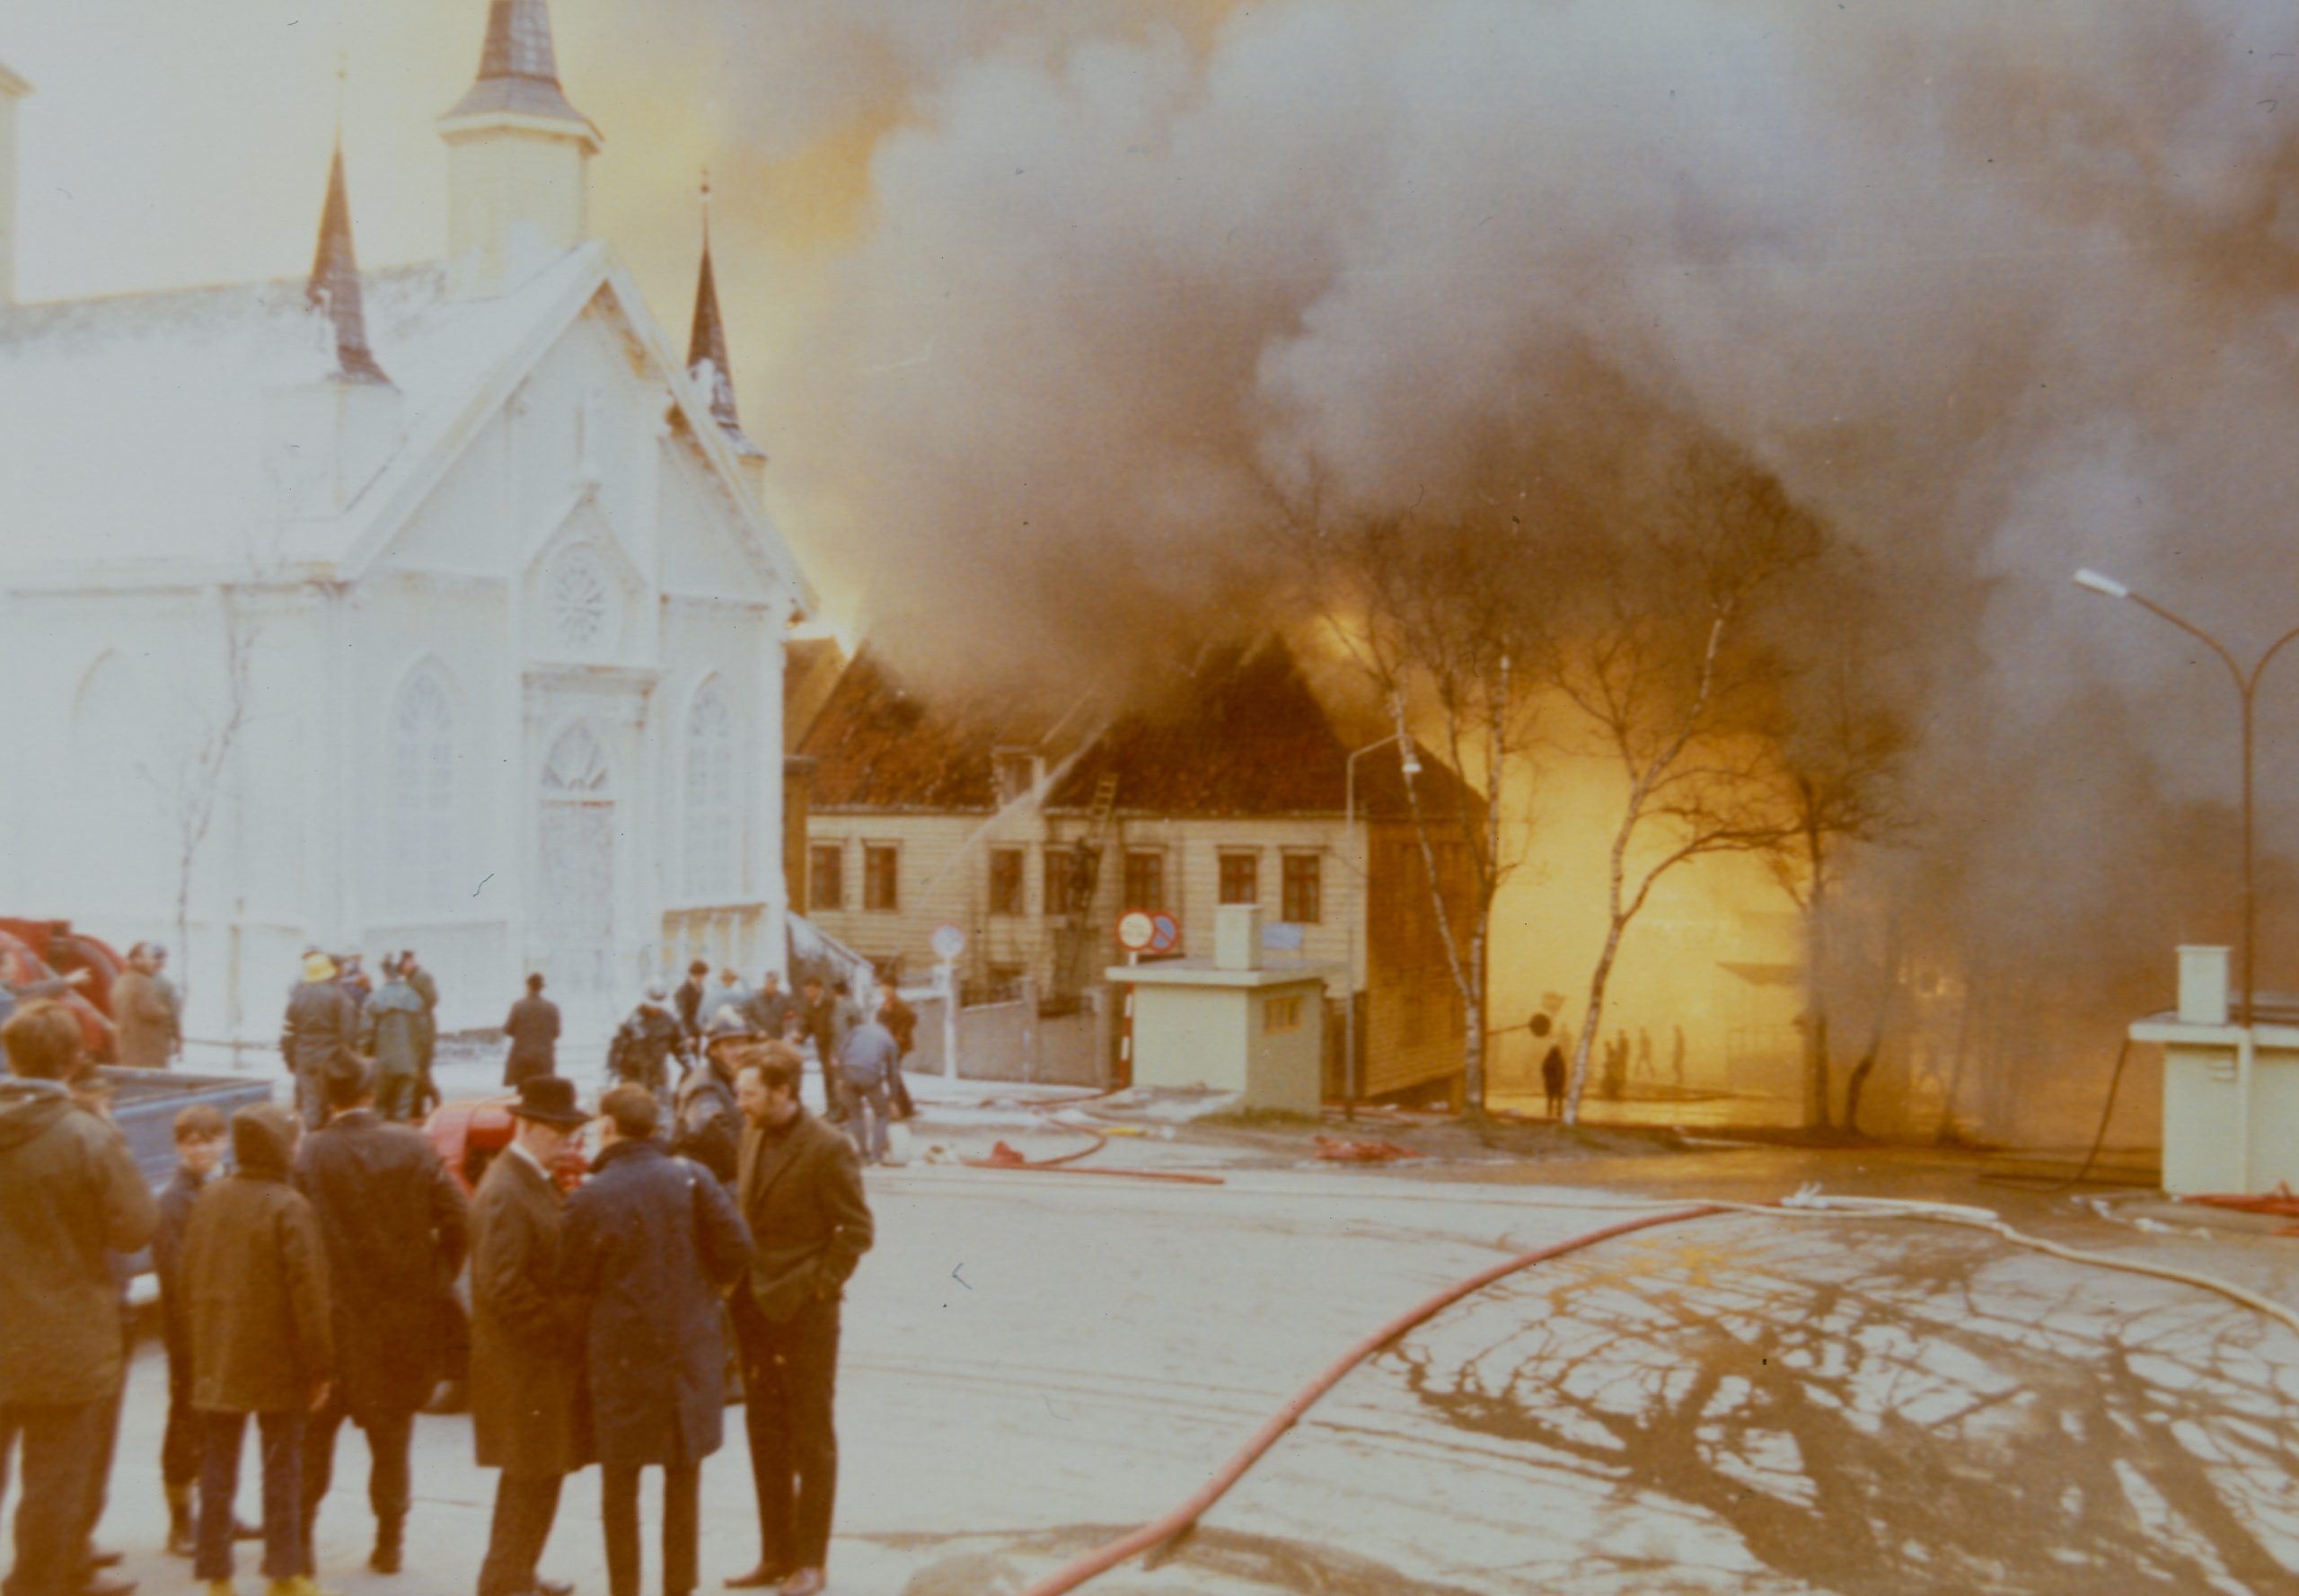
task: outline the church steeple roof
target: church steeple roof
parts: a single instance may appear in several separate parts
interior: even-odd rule
[[[707,172],[703,181],[703,225],[700,266],[687,361],[691,375],[709,389],[711,415],[740,454],[758,454],[762,453],[742,430],[733,385],[725,329],[717,295],[709,235],[709,185]]]
[[[313,265],[306,295],[308,304],[329,321],[339,380],[389,385],[390,380],[377,362],[367,341],[359,269],[356,258],[342,151],[339,137],[334,149]]]
[[[577,124],[595,142],[596,128],[568,101],[558,77],[547,0],[491,0],[478,80],[444,119],[501,112]]]

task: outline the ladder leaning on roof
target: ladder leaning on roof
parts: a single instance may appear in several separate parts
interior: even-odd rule
[[[1073,844],[1067,921],[1058,929],[1055,966],[1057,996],[1069,999],[1081,993],[1093,978],[1093,957],[1100,947],[1094,911],[1098,882],[1098,865],[1114,825],[1118,777],[1114,771],[1104,771],[1097,780],[1084,835]]]

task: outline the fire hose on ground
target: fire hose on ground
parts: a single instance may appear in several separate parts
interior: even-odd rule
[[[1394,1318],[1349,1349],[1286,1402],[1197,1492],[1161,1517],[1065,1565],[1022,1592],[1022,1596],[1061,1596],[1139,1555],[1175,1549],[1241,1478],[1327,1393],[1359,1365],[1447,1308],[1525,1269],[1605,1241],[1653,1228],[1731,1213],[1837,1219],[1915,1218],[1986,1230],[2011,1243],[2067,1261],[2157,1278],[2215,1292],[2275,1319],[2299,1335],[2299,1313],[2223,1280],[2197,1273],[2067,1247],[2015,1230],[1988,1209],[1889,1199],[1828,1196],[1810,1186],[1775,1204],[1705,1202],[1623,1221],[1528,1251],[1457,1283]]]

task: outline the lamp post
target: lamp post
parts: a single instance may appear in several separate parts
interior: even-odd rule
[[[1352,752],[1345,763],[1344,856],[1357,881],[1356,901],[1348,917],[1344,1060],[1345,1118],[1353,1121],[1359,1085],[1356,1034],[1357,985],[1357,933],[1359,919],[1362,916],[1369,871],[1355,861],[1355,827],[1354,780],[1358,759],[1394,744],[1401,748],[1401,772],[1408,778],[1419,774],[1421,768],[1414,745],[1402,730]]]
[[[2075,572],[2074,579],[2079,586],[2107,597],[2132,602],[2202,642],[2217,656],[2229,671],[2240,698],[2242,798],[2242,1024],[2247,1030],[2252,1026],[2256,990],[2256,904],[2254,881],[2254,710],[2257,687],[2269,662],[2299,635],[2299,627],[2286,632],[2267,648],[2247,674],[2229,648],[2206,631],[2157,603],[2088,567]]]

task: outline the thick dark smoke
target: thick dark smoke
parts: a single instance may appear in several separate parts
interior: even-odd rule
[[[2095,1030],[2166,994],[2173,936],[2225,937],[2235,701],[2215,661],[2144,613],[2077,592],[2068,573],[2094,564],[2254,648],[2298,620],[2299,16],[2268,0],[1430,0],[1429,4],[776,5],[681,0],[732,136],[771,160],[864,129],[855,207],[795,342],[746,384],[773,439],[785,521],[830,591],[924,670],[1060,678],[1130,667],[1223,614],[1251,616],[1282,579],[1263,485],[1316,477],[1368,510],[1590,483],[1615,428],[1678,428],[1729,439],[1866,552],[1912,650],[1894,662],[1926,737],[1918,769],[1933,868],[1913,873],[1933,936],[2040,1002],[2091,1004]],[[2280,847],[2299,762],[2299,663],[2262,697],[2262,841]],[[1495,436],[1540,440],[1502,482],[1489,480]],[[2299,985],[2299,946],[2285,938],[2262,963],[2269,981]]]

